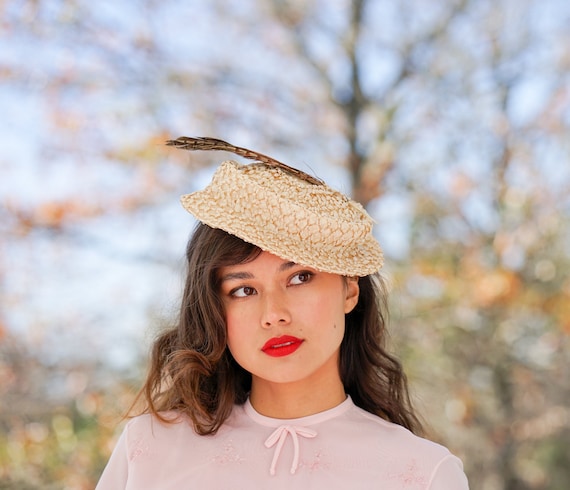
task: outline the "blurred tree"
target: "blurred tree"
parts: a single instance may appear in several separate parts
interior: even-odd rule
[[[135,363],[146,325],[169,313],[161,295],[173,288],[188,224],[169,207],[173,196],[194,189],[204,178],[199,166],[221,161],[219,155],[187,155],[162,149],[164,139],[182,134],[215,136],[262,151],[297,166],[310,164],[318,175],[349,180],[355,196],[376,216],[380,241],[385,244],[393,286],[395,346],[403,354],[424,411],[439,438],[464,458],[473,489],[567,488],[570,476],[564,460],[570,427],[568,373],[570,298],[568,232],[570,171],[567,133],[570,117],[568,29],[570,6],[562,0],[339,1],[297,0],[87,2],[80,0],[4,1],[0,28],[11,49],[0,50],[0,103],[3,108],[2,188],[0,273],[4,331],[1,369],[12,381],[4,387],[0,423],[6,430],[0,479],[10,476],[5,456],[24,455],[15,470],[37,482],[67,482],[67,488],[89,488],[88,483],[64,479],[72,471],[56,455],[68,437],[90,447],[79,460],[92,480],[110,448],[82,426],[101,423],[102,407],[76,418],[77,400],[102,396],[96,379],[117,376],[106,371]],[[64,391],[57,405],[29,401],[48,399],[55,379],[79,379],[75,373],[88,373],[83,391]],[[30,437],[43,447],[46,458],[28,459],[23,440]],[[28,373],[16,366],[37,366]]]
[[[102,370],[89,363],[83,364],[78,362],[51,364],[46,362],[15,336],[8,334],[0,345],[0,398],[2,402],[0,417],[0,489],[57,489],[61,488],[92,489],[106,461],[108,453],[115,440],[116,427],[121,421],[120,413],[134,393],[132,374],[116,372],[112,381],[101,376]]]

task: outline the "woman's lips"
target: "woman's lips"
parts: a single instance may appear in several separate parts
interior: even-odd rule
[[[286,336],[282,336],[269,339],[262,348],[263,352],[273,357],[281,357],[289,355],[296,351],[302,344],[303,340],[292,336],[284,335]]]

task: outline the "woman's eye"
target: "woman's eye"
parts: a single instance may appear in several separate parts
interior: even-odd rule
[[[242,286],[244,287],[237,288],[231,291],[230,295],[234,297],[246,297],[255,294],[255,289],[251,287],[246,286]]]
[[[295,285],[304,283],[309,282],[313,275],[313,273],[307,271],[303,271],[298,273],[291,277],[290,284]]]

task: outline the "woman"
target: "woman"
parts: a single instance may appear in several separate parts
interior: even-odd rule
[[[224,162],[204,190],[182,197],[183,206],[200,221],[187,247],[188,271],[178,326],[162,334],[154,344],[149,374],[139,397],[146,402],[141,414],[129,420],[96,489],[200,489],[315,488],[460,490],[469,488],[460,461],[445,448],[414,435],[422,430],[410,404],[405,377],[398,361],[385,351],[385,288],[378,272],[383,262],[381,248],[372,235],[372,221],[361,206],[318,180],[257,153],[210,138],[180,138],[168,143],[186,149],[222,149],[260,161],[246,166],[232,161]]]

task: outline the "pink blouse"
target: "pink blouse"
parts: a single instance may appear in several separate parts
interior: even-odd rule
[[[187,419],[180,417],[172,424],[163,424],[150,415],[143,415],[128,422],[95,490],[216,489],[323,489],[442,490],[467,490],[468,485],[461,461],[442,446],[416,436],[403,427],[386,421],[359,408],[348,397],[343,403],[330,410],[302,418],[286,420],[269,418],[257,413],[248,401],[242,406],[236,406],[228,420],[214,436],[198,436]],[[173,412],[167,416],[177,417]]]

